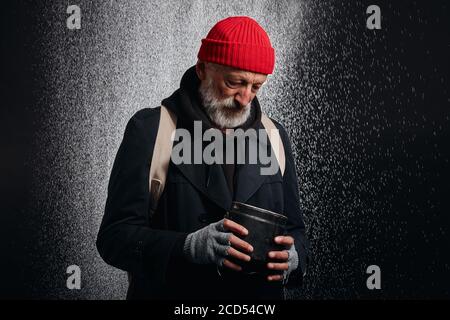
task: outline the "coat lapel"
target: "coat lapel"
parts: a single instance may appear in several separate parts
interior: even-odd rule
[[[243,164],[238,164],[236,169],[235,180],[235,201],[246,203],[248,200],[261,186],[269,176],[261,174],[261,169],[265,167],[261,162],[259,155],[256,157],[257,161],[255,164],[250,164],[248,160]],[[258,131],[258,138],[257,142],[258,144],[258,148],[268,148],[267,140],[263,141],[259,138],[259,134],[263,132],[264,135],[265,132],[261,124],[257,127]],[[245,146],[246,154],[246,159],[249,159],[249,146],[247,142]],[[263,129],[262,131],[258,129]]]
[[[183,163],[179,164],[174,164],[191,184],[208,198],[217,204],[217,205],[225,210],[229,210],[231,208],[232,196],[228,187],[224,173],[221,164],[213,164],[209,165],[204,163],[198,164],[190,164]],[[194,156],[194,142],[191,145],[191,155]]]
[[[227,211],[231,207],[232,197],[227,185],[221,165],[215,164],[211,165],[201,164],[179,164],[175,165],[191,184],[210,200],[214,201],[217,205]]]

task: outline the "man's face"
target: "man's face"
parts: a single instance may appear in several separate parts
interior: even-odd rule
[[[222,128],[234,128],[244,123],[250,114],[251,102],[260,88],[267,79],[267,75],[236,69],[229,67],[208,63],[199,62],[197,65],[197,73],[201,79],[200,92],[203,104],[211,120],[218,126]]]

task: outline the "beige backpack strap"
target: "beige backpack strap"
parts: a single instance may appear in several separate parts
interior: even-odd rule
[[[149,178],[149,188],[153,213],[156,210],[159,199],[164,189],[171,155],[173,141],[171,140],[172,134],[176,128],[177,118],[174,113],[164,106],[161,106],[159,126],[151,160]]]
[[[151,201],[151,209],[150,216],[156,211],[159,199],[164,189],[170,160],[173,142],[171,138],[176,126],[177,119],[176,115],[164,106],[161,106],[160,114],[160,118],[158,130],[153,151],[153,154],[150,165],[149,180],[149,189]],[[132,274],[128,271],[128,282],[131,283],[132,279]]]
[[[280,171],[282,176],[284,176],[285,166],[285,152],[283,144],[278,130],[272,120],[263,113],[261,117],[261,121],[266,131],[270,141],[272,148],[275,153],[276,158],[280,167]]]

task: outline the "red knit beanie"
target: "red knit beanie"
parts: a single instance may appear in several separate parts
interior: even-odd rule
[[[265,74],[271,74],[274,68],[275,60],[274,50],[271,45],[269,37],[262,27],[254,20],[248,17],[242,16],[225,18],[218,22],[210,31],[205,39],[202,39],[202,43],[197,57],[202,61],[215,63],[253,72]]]

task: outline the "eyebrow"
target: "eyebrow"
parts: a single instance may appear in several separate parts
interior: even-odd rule
[[[239,82],[249,83],[250,82],[246,80],[248,79],[245,79],[238,75],[231,75],[227,76],[228,80]],[[256,82],[254,83],[252,84],[254,85],[261,85],[265,82]]]

